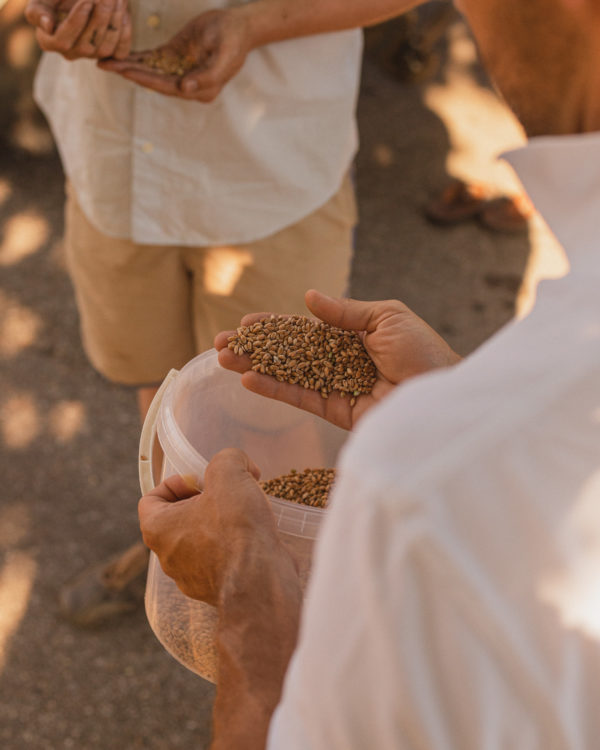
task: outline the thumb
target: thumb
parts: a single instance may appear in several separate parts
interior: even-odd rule
[[[25,10],[25,17],[30,24],[41,29],[50,35],[52,33],[55,25],[55,16],[53,6],[40,0],[32,0],[27,6]]]
[[[177,501],[186,499],[197,495],[200,491],[198,487],[199,483],[197,479],[190,475],[183,476],[173,475],[168,478],[141,498],[138,504],[138,515],[146,543],[152,548],[152,544],[148,544],[147,539],[151,538],[153,532],[160,524],[165,512],[172,514],[167,508],[176,507]]]
[[[305,295],[305,302],[310,311],[318,318],[329,324],[346,330],[371,332],[375,330],[379,321],[379,313],[386,302],[372,302],[349,299],[338,299],[330,297],[316,290],[308,290]]]
[[[250,479],[253,483],[260,478],[260,471],[256,464],[242,451],[234,448],[228,448],[219,452],[210,462],[205,472],[204,483],[206,489],[230,488],[234,485],[246,483]]]
[[[159,501],[159,504],[172,503],[191,497],[197,494],[201,491],[201,483],[194,475],[186,475],[182,476],[176,475],[172,475],[166,479],[160,484],[147,493],[144,497],[152,497]]]
[[[182,91],[186,94],[191,95],[199,93],[215,92],[218,93],[225,82],[214,69],[209,68],[195,70],[185,75],[182,79],[180,85]]]
[[[240,69],[245,59],[245,55],[236,48],[226,44],[218,45],[212,50],[204,50],[205,54],[198,67],[182,78],[181,85],[182,91],[187,94],[202,92],[218,93],[223,87]]]

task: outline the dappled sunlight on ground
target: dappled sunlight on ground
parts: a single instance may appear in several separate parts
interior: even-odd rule
[[[37,564],[32,554],[24,551],[15,550],[7,553],[0,568],[0,673],[4,665],[8,645],[11,637],[18,627],[26,611],[36,574]]]
[[[15,450],[26,449],[38,436],[42,428],[39,410],[34,397],[29,393],[15,393],[6,396],[0,406],[0,433],[5,447]]]
[[[53,141],[49,132],[34,119],[32,118],[29,106],[22,107],[22,114],[14,125],[12,132],[12,141],[14,145],[30,153],[43,155],[51,152],[53,147]]]
[[[44,217],[34,212],[18,213],[10,218],[4,223],[2,240],[0,242],[0,266],[9,266],[17,263],[41,249],[49,237],[50,229],[48,222]]]
[[[26,611],[33,586],[37,567],[33,553],[17,548],[26,541],[30,530],[31,521],[29,510],[25,504],[15,500],[8,506],[0,509],[0,675],[4,664],[10,639],[17,629]]]
[[[40,53],[34,30],[26,21],[23,14],[26,0],[0,0],[0,70],[6,71],[0,77],[0,98],[3,104],[10,101],[10,106],[0,107],[0,130],[4,130],[10,144],[32,154],[45,155],[52,153],[54,147],[52,138],[33,100],[32,89],[33,75]]]
[[[0,509],[0,675],[2,670],[11,637],[18,627],[25,613],[34,581],[37,566],[34,557],[30,552],[17,549],[27,538],[30,531],[30,511],[23,502],[15,501],[8,506]]]
[[[25,348],[34,344],[42,327],[41,318],[31,308],[21,304],[16,300],[11,298],[0,290],[0,355],[7,357],[15,356]]]
[[[53,407],[48,415],[48,422],[49,432],[59,443],[63,444],[71,440],[79,434],[85,424],[86,410],[84,404],[80,401],[67,401],[66,400],[58,403]]]
[[[24,450],[40,437],[49,437],[59,444],[63,445],[75,439],[82,431],[86,424],[86,406],[79,400],[63,400],[51,406],[47,414],[44,414],[34,396],[30,393],[13,390],[3,394],[0,404],[0,437],[3,449]]]
[[[5,53],[9,64],[15,68],[24,68],[28,66],[33,58],[37,55],[37,44],[33,27],[27,26],[19,26],[10,33],[6,44]]]

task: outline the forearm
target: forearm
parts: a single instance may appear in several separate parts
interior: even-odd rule
[[[254,0],[235,9],[245,16],[250,26],[253,47],[261,46],[268,43],[320,33],[337,31],[373,25],[399,15],[418,5],[422,4],[425,0]]]
[[[258,561],[252,551],[244,550],[236,559],[221,587],[217,641],[219,678],[213,716],[214,738],[210,750],[264,750],[271,716],[278,703],[287,666],[296,643],[302,596],[298,575],[292,559],[279,542],[271,554]]]

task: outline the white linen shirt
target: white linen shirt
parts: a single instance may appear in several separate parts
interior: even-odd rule
[[[458,366],[408,381],[364,419],[346,446],[340,465],[341,474],[317,550],[299,642],[270,731],[268,750],[596,750],[600,745],[600,712],[596,704],[600,687],[600,234],[600,135],[534,139],[526,148],[508,155],[531,197],[565,248],[571,269],[565,278],[540,283],[536,306],[526,319],[512,322]]]
[[[58,53],[44,53],[35,81],[35,99],[49,120],[69,180],[87,217],[104,234],[141,243],[201,246],[250,242],[269,235],[304,218],[325,203],[339,188],[357,149],[355,113],[363,35],[357,29],[275,43],[252,51],[239,72],[225,87],[214,102],[207,104],[168,97],[137,85],[113,73],[102,71],[90,60],[65,61]],[[133,50],[150,49],[167,41],[190,20],[206,10],[232,5],[228,0],[135,0],[130,3],[134,27]]]

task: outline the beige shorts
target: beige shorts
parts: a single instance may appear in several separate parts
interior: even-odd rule
[[[261,311],[305,313],[304,292],[311,287],[336,296],[346,294],[351,264],[356,208],[352,183],[348,176],[338,193],[320,209],[298,223],[264,239],[246,245],[217,247],[191,247],[139,245],[127,240],[107,237],[93,227],[82,212],[71,186],[67,185],[65,248],[68,268],[75,288],[84,347],[93,366],[110,380],[129,385],[153,385],[160,382],[171,368],[179,368],[197,354],[212,347],[214,336],[220,331],[236,328],[244,313]]]

